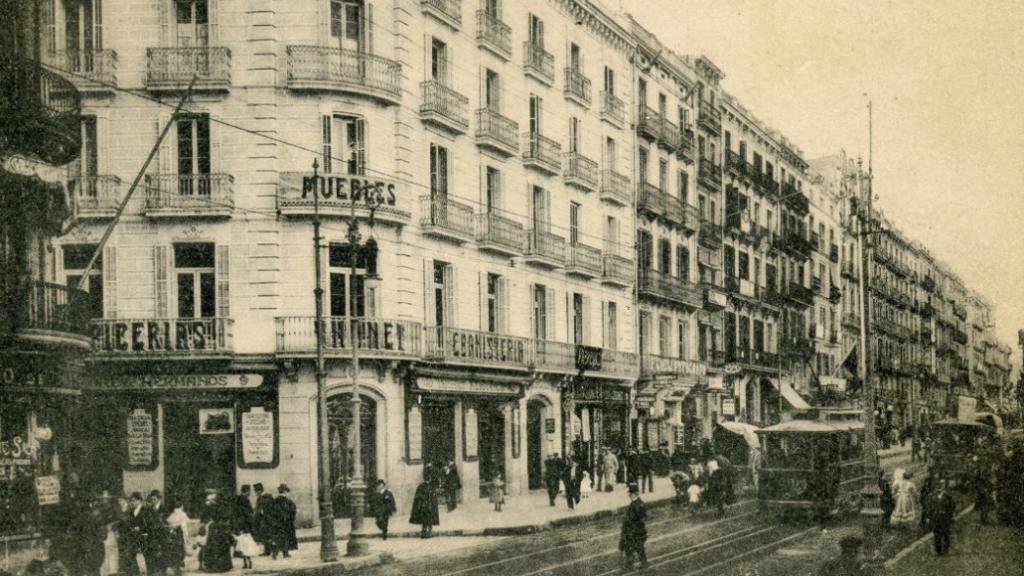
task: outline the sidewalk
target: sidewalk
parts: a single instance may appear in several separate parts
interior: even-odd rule
[[[568,509],[564,495],[558,496],[554,506],[550,506],[547,494],[543,489],[519,496],[507,496],[502,512],[496,512],[492,504],[486,499],[474,499],[463,503],[454,511],[449,513],[441,506],[440,525],[434,527],[433,536],[496,536],[529,533],[613,514],[624,509],[629,503],[626,485],[618,484],[613,493],[595,492],[585,499],[573,510]],[[392,517],[389,529],[389,538],[420,538],[420,526],[408,523],[409,514],[400,514]],[[642,494],[643,500],[649,504],[670,499],[676,494],[668,477],[654,479],[654,493]],[[299,542],[319,541],[319,526],[298,530]],[[336,519],[335,530],[338,540],[347,539],[351,526],[350,519]],[[366,528],[375,537],[379,536],[373,519],[368,517],[364,520]]]

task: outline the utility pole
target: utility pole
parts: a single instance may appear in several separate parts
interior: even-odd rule
[[[314,200],[314,217],[313,221],[315,262],[315,282],[316,370],[316,377],[319,423],[319,450],[320,480],[319,484],[321,537],[320,556],[322,562],[332,562],[338,560],[338,550],[335,535],[333,504],[331,498],[329,435],[324,347],[325,328],[323,317],[323,305],[321,231],[321,224],[319,208],[319,199],[321,192],[318,169],[320,164],[314,158],[312,184]]]

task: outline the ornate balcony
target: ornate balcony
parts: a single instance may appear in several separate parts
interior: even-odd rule
[[[813,249],[812,244],[798,232],[794,230],[785,230],[777,241],[780,249],[793,256],[805,259],[809,258]]]
[[[566,243],[563,237],[538,229],[532,229],[527,233],[528,239],[527,251],[524,257],[525,262],[547,268],[557,268],[565,266],[566,256]]]
[[[529,132],[524,134],[525,146],[523,153],[523,162],[524,166],[535,169],[545,174],[556,175],[561,171],[561,144],[536,132]]]
[[[743,156],[738,153],[731,150],[726,150],[725,156],[726,160],[726,170],[732,175],[744,177],[748,176],[747,168],[748,164]]]
[[[405,182],[379,177],[328,173],[319,175],[319,182],[314,182],[309,172],[288,171],[280,172],[277,191],[277,210],[284,217],[308,217],[314,215],[315,192],[320,191],[319,208],[321,216],[348,218],[354,212],[356,219],[367,219],[370,213],[367,203],[367,195],[374,194],[377,204],[373,214],[376,221],[402,226],[408,223],[411,217],[412,203],[407,193],[407,186]]]
[[[706,366],[700,362],[678,358],[644,353],[641,357],[640,376],[644,378],[666,377],[695,376],[703,376],[706,372]]]
[[[113,92],[117,86],[116,72],[117,62],[117,55],[114,50],[106,49],[98,50],[56,50],[51,52],[45,57],[45,61],[52,66],[69,73],[68,79],[82,92],[91,92],[100,93]]]
[[[424,356],[426,360],[447,364],[510,369],[527,370],[534,364],[533,341],[527,338],[488,332],[449,327],[427,326],[425,330],[425,343]]]
[[[785,357],[796,358],[810,358],[814,353],[814,348],[810,340],[801,336],[786,338],[780,338],[779,348],[780,354]]]
[[[68,192],[72,199],[74,212],[78,219],[100,219],[113,218],[122,199],[121,182],[119,177],[112,175],[100,175],[74,178],[68,181]]]
[[[231,174],[216,173],[214,174],[158,174],[145,176],[145,216],[153,218],[181,218],[200,217],[223,218],[230,217],[234,209],[233,185],[235,180]]]
[[[461,0],[421,0],[421,9],[424,14],[428,14],[456,30],[460,29],[462,22],[462,4]]]
[[[933,294],[936,290],[936,283],[933,277],[926,275],[921,282],[921,285],[924,290]]]
[[[518,126],[516,122],[489,108],[481,108],[476,111],[477,119],[476,141],[478,146],[498,153],[506,157],[513,156],[519,152],[519,144],[517,138]]]
[[[198,77],[193,90],[200,91],[227,91],[231,84],[231,51],[225,47],[201,47],[172,47],[147,49],[147,66],[146,89],[153,91],[173,91],[186,89],[194,76]]]
[[[565,83],[564,94],[566,98],[584,107],[589,107],[592,101],[591,90],[591,80],[583,74],[581,70],[566,67],[564,70]]]
[[[805,307],[813,305],[814,292],[809,288],[805,287],[801,284],[796,282],[791,282],[788,288],[788,293],[789,301],[797,305]]]
[[[233,320],[229,318],[208,317],[204,318],[176,318],[93,320],[93,356],[170,357],[179,356],[188,358],[197,357],[215,357],[230,356],[233,349]]]
[[[577,188],[587,192],[593,192],[598,188],[599,182],[599,168],[597,162],[590,159],[577,152],[567,152],[565,155],[565,169],[563,173],[563,179],[566,184]]]
[[[658,145],[669,152],[674,153],[679,149],[681,142],[681,135],[678,126],[664,117],[661,123],[661,128],[658,139]]]
[[[698,175],[698,181],[703,185],[713,191],[718,191],[721,186],[721,170],[719,166],[707,158],[701,158],[700,161]]]
[[[700,127],[713,134],[718,135],[721,133],[721,112],[715,108],[707,101],[702,100],[700,104],[698,124]]]
[[[523,45],[524,62],[523,66],[524,74],[535,79],[543,84],[550,86],[554,84],[554,57],[541,46],[529,41],[525,41]]]
[[[497,56],[507,61],[511,59],[512,52],[511,41],[511,27],[485,10],[478,10],[476,14],[477,22],[477,43],[479,47],[489,50]]]
[[[34,61],[9,55],[0,61],[0,83],[3,87],[4,97],[0,99],[0,117],[18,120],[0,123],[0,138],[5,152],[33,156],[49,164],[60,165],[66,164],[79,156],[81,149],[81,95],[73,84],[59,74],[43,68]]]
[[[422,325],[416,321],[359,317],[354,319],[356,336],[355,341],[361,358],[418,359],[422,353]],[[276,318],[276,353],[278,357],[291,358],[310,358],[316,355],[316,316],[286,316]],[[324,352],[326,357],[348,359],[352,352],[353,340],[349,317],[333,316],[323,318],[324,332]]]
[[[699,229],[699,214],[696,207],[685,203],[683,200],[674,196],[665,195],[665,213],[663,219],[666,223],[677,227],[690,234],[691,234]]]
[[[602,283],[607,285],[625,288],[633,285],[635,281],[633,262],[628,258],[617,255],[605,253],[603,256],[603,268]]]
[[[613,94],[606,91],[600,91],[600,101],[601,105],[600,112],[600,118],[620,128],[624,126],[626,122],[626,105],[624,101]]]
[[[474,231],[473,210],[471,206],[459,202],[442,195],[421,196],[421,226],[424,234],[438,238],[459,243],[471,241],[474,237]]]
[[[782,187],[781,194],[781,198],[789,207],[800,215],[806,215],[809,211],[809,200],[793,183],[787,182]]]
[[[663,119],[657,111],[644,105],[640,105],[637,121],[637,129],[638,135],[652,142],[656,142],[662,132],[662,123]]]
[[[667,208],[665,204],[666,196],[659,188],[647,182],[641,182],[638,189],[637,212],[645,213],[652,217],[661,217],[665,215]]]
[[[603,275],[603,263],[601,250],[579,243],[568,245],[567,256],[566,273],[586,278],[594,279]]]
[[[680,141],[676,153],[678,159],[683,161],[687,164],[693,164],[695,157],[696,138],[694,132],[691,128],[682,128],[680,132]]]
[[[421,82],[422,98],[419,113],[421,120],[456,134],[464,134],[469,128],[468,112],[469,98],[449,87],[435,80]]]
[[[722,226],[707,220],[702,220],[698,234],[698,242],[707,248],[716,249],[721,246],[722,240]]]
[[[617,205],[624,206],[630,206],[632,199],[630,181],[628,177],[609,169],[605,169],[601,173],[600,196],[601,200]]]
[[[844,327],[854,330],[859,330],[860,326],[860,318],[859,314],[848,312],[843,314],[842,319],[842,323]]]
[[[657,271],[640,269],[639,278],[639,293],[641,297],[647,297],[675,305],[679,305],[693,309],[698,309],[702,307],[704,302],[704,291],[699,285],[691,283],[683,279]]]
[[[347,93],[369,97],[387,104],[399,104],[401,100],[401,65],[396,61],[363,52],[324,46],[293,45],[287,47],[288,88],[298,91],[322,91]]]
[[[91,303],[89,294],[72,287],[25,278],[12,274],[0,283],[0,334],[14,333],[18,338],[33,344],[75,348],[82,350],[89,350]]]
[[[524,227],[519,223],[493,213],[478,214],[477,229],[477,243],[480,250],[488,251],[511,257],[522,255],[525,249],[526,239]]]

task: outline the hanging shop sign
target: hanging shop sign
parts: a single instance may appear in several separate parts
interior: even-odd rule
[[[55,505],[60,503],[60,481],[58,475],[49,475],[45,476],[37,476],[35,480],[35,484],[38,503],[41,506]]]
[[[98,376],[89,383],[89,388],[107,390],[150,390],[245,389],[256,388],[263,384],[263,376],[258,374],[120,374]]]
[[[246,465],[261,464],[273,464],[275,460],[275,451],[276,425],[274,412],[266,410],[263,406],[254,406],[241,413],[240,421],[242,453],[242,463]]]
[[[736,412],[735,399],[730,397],[722,398],[722,406],[721,411],[723,416],[735,416]]]
[[[23,461],[28,463],[36,451],[29,441],[19,436],[14,436],[7,439],[0,440],[0,465]]]
[[[728,375],[734,375],[739,373],[742,371],[742,367],[738,364],[734,363],[728,363],[723,368],[723,372]]]
[[[588,371],[598,371],[602,369],[602,359],[603,349],[599,347],[580,345],[575,345],[575,366],[577,370]]]
[[[127,468],[139,470],[148,470],[156,467],[156,456],[155,411],[147,408],[135,408],[127,416],[126,428]]]
[[[429,378],[417,378],[416,387],[421,391],[461,395],[519,395],[521,387],[516,384],[497,382],[466,380],[445,380]]]

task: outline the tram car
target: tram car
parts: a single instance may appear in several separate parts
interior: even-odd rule
[[[860,493],[866,480],[863,465],[864,423],[852,418],[828,418],[821,415],[815,419],[795,419],[757,430],[761,443],[763,462],[760,472],[758,498],[762,507],[781,516],[813,516],[819,518],[840,515],[858,510],[860,503]]]
[[[968,485],[976,471],[978,457],[990,466],[999,461],[1003,451],[1002,425],[997,416],[986,413],[978,413],[973,419],[967,420],[950,418],[932,423],[931,427],[932,447],[932,458],[931,469],[937,474],[947,479],[954,487]]]

